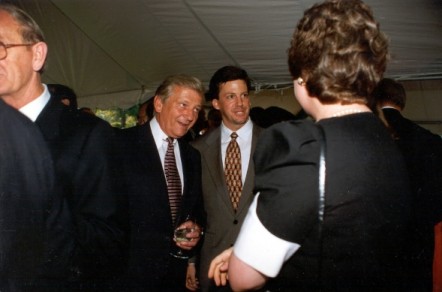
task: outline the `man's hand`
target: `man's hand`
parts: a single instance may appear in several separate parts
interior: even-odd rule
[[[200,239],[203,234],[202,228],[197,224],[192,221],[189,220],[181,224],[177,229],[177,230],[182,229],[188,229],[189,231],[186,235],[186,239],[187,237],[188,241],[178,241],[174,239],[178,247],[185,250],[190,250],[197,245]]]
[[[195,263],[189,263],[187,267],[186,282],[186,288],[191,291],[196,291],[199,287],[199,283],[198,279],[196,275],[196,270]]]

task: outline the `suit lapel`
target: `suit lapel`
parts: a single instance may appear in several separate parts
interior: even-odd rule
[[[215,185],[217,192],[216,196],[219,196],[226,206],[229,211],[233,214],[234,213],[228,190],[226,186],[222,157],[221,152],[221,127],[219,127],[213,131],[207,139],[206,142],[208,146],[202,154],[205,158],[204,161],[214,161],[215,163],[207,165],[207,168],[209,172],[211,179]]]
[[[149,123],[147,123],[137,129],[139,132],[135,137],[139,137],[137,141],[138,147],[138,152],[142,156],[140,160],[144,168],[150,168],[154,167],[156,171],[155,172],[163,174],[164,173],[159,154],[151,131]],[[164,178],[163,180],[165,184],[166,183]]]
[[[64,109],[62,104],[57,101],[51,95],[51,98],[38,116],[35,122],[39,127],[46,141],[47,141],[51,148],[54,141],[57,141],[60,134],[60,118],[62,113]]]
[[[241,212],[246,206],[248,207],[249,198],[253,195],[254,181],[255,174],[254,169],[253,155],[257,144],[258,138],[261,130],[262,129],[253,124],[252,141],[252,145],[250,155],[248,168],[239,203],[237,213]]]
[[[172,222],[170,214],[170,209],[166,178],[165,177],[163,168],[160,157],[149,123],[147,123],[137,128],[138,133],[136,133],[137,141],[137,158],[139,161],[141,168],[140,172],[145,176],[145,182],[149,184],[155,184],[156,187],[149,187],[145,193],[156,197],[155,207],[152,208],[162,209],[161,214],[167,214],[166,219],[172,227]],[[149,189],[153,189],[159,193],[149,194]],[[160,222],[166,223],[166,221],[161,220]]]
[[[187,174],[191,172],[191,166],[192,161],[190,161],[190,155],[188,154],[188,150],[186,146],[182,141],[178,140],[179,147],[181,160],[183,172],[183,196],[184,198],[184,194],[189,190],[187,190],[189,186],[189,178]]]

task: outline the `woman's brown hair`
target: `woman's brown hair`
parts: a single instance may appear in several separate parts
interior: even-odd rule
[[[379,25],[375,20],[371,10],[364,2],[357,0],[331,0],[314,6],[305,12],[294,33],[288,53],[289,69],[293,78],[302,77],[306,83],[309,94],[316,97],[323,103],[362,103],[367,104],[377,83],[381,79],[386,68],[388,57],[388,41],[384,34],[379,30]]]

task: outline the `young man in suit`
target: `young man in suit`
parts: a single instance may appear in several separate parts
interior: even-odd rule
[[[229,289],[224,287],[217,288],[207,277],[209,266],[212,259],[222,251],[234,244],[242,223],[253,198],[254,174],[253,155],[259,134],[261,129],[253,124],[249,116],[251,103],[249,98],[250,80],[245,70],[234,66],[225,66],[216,71],[210,81],[208,97],[212,100],[212,106],[221,113],[222,121],[220,126],[205,134],[198,140],[192,144],[201,154],[203,193],[204,208],[207,216],[207,224],[204,242],[202,246],[200,257],[200,268],[199,275],[202,291],[212,291],[216,289]],[[236,140],[239,146],[241,161],[241,187],[238,191],[240,195],[233,204],[225,173],[226,173],[226,153],[234,131],[237,135]]]
[[[193,249],[197,245],[202,232],[203,218],[201,187],[201,165],[199,153],[189,145],[183,138],[196,121],[202,106],[204,91],[202,83],[196,78],[186,75],[174,75],[165,79],[156,91],[154,99],[155,117],[148,123],[121,131],[121,142],[124,165],[123,172],[127,178],[125,188],[129,196],[130,244],[128,251],[128,265],[127,272],[121,285],[126,291],[185,291],[186,268]],[[174,230],[188,228],[187,241],[174,240]],[[168,171],[176,166],[175,176]]]
[[[119,267],[124,245],[124,234],[119,226],[118,215],[117,185],[115,183],[116,165],[113,156],[114,133],[110,125],[100,119],[65,106],[59,100],[50,94],[46,85],[41,83],[41,76],[47,53],[47,47],[41,30],[32,18],[20,9],[12,5],[0,3],[0,43],[3,54],[0,64],[0,97],[8,104],[21,112],[38,125],[53,157],[56,179],[56,192],[47,223],[50,232],[48,236],[49,244],[46,264],[41,271],[41,283],[46,291],[53,289],[57,291],[73,289],[94,289],[113,277],[113,269]]]
[[[412,281],[415,290],[424,291],[432,291],[432,275],[434,244],[434,226],[442,221],[442,184],[439,180],[442,176],[442,140],[440,136],[434,134],[402,116],[401,112],[404,108],[406,103],[406,93],[404,87],[398,82],[392,79],[384,78],[379,83],[375,92],[376,99],[386,121],[404,157],[409,174],[413,197],[413,212],[414,218],[412,224],[413,228],[411,233],[412,239],[410,243],[412,264],[410,265],[412,272]]]

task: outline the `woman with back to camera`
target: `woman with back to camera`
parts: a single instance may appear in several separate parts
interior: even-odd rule
[[[209,273],[219,285],[228,282],[234,290],[256,289],[263,286],[269,278],[276,278],[270,282],[271,291],[401,291],[407,274],[403,260],[406,255],[406,233],[409,221],[410,195],[404,164],[401,156],[381,121],[368,108],[372,92],[385,71],[388,57],[388,43],[367,5],[357,0],[334,0],[315,5],[305,12],[294,33],[288,53],[290,72],[294,81],[295,95],[302,107],[315,121],[294,121],[282,123],[269,128],[261,136],[254,156],[256,173],[255,188],[257,195],[250,209],[234,247],[225,251],[213,260]],[[322,148],[325,155],[325,200],[323,221],[317,213],[321,209],[320,188],[320,152]]]

